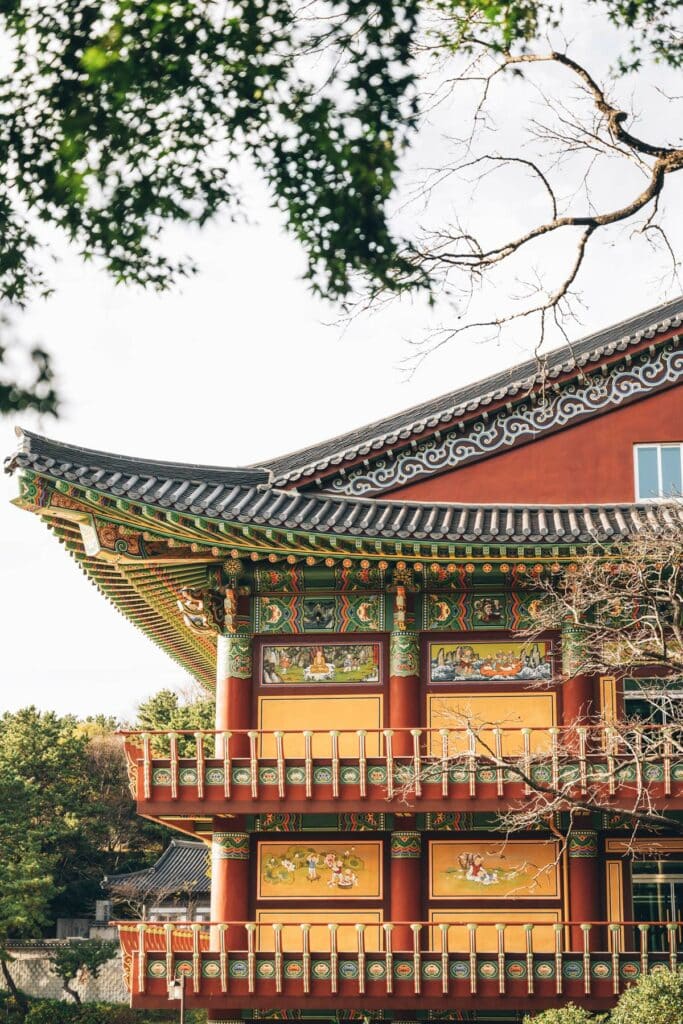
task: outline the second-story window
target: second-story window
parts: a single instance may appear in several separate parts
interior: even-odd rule
[[[681,496],[683,492],[682,484],[683,478],[683,443],[672,443],[670,444],[644,444],[635,446],[636,499],[643,501]]]

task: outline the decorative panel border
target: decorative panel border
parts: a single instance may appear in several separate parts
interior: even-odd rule
[[[261,900],[278,901],[325,900],[333,903],[339,900],[383,899],[383,843],[379,841],[313,841],[299,842],[290,841],[257,842],[257,873],[258,881],[257,898]]]
[[[555,841],[503,840],[473,838],[466,840],[432,840],[429,844],[429,899],[454,901],[471,900],[558,900],[561,895],[560,877],[561,857],[560,844]]]
[[[254,631],[263,634],[276,633],[280,634],[370,632],[382,632],[385,628],[385,599],[383,594],[331,594],[319,595],[283,594],[257,595],[254,600]]]

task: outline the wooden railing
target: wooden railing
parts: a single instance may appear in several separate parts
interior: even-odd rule
[[[579,726],[567,728],[406,729],[303,731],[284,730],[124,732],[133,790],[139,800],[177,801],[182,799],[244,802],[287,799],[366,800],[373,795],[383,800],[447,800],[455,794],[473,799],[483,795],[493,801],[528,794],[536,781],[554,789],[562,786],[581,796],[597,786],[607,798],[621,791],[637,792],[647,788],[664,798],[683,797],[683,745],[680,729],[658,727]]]
[[[543,921],[475,923],[464,918],[441,922],[388,922],[380,924],[355,923],[355,950],[341,949],[338,939],[340,925],[262,923],[251,921],[206,923],[186,922],[162,925],[118,921],[129,987],[134,994],[159,993],[169,982],[183,975],[191,982],[191,992],[212,997],[231,993],[243,996],[310,994],[313,982],[319,995],[329,996],[374,994],[398,998],[448,995],[463,988],[473,997],[493,986],[499,995],[521,987],[526,995],[618,996],[626,985],[660,965],[678,968],[680,923]],[[666,936],[666,948],[653,953],[648,937],[655,928]],[[377,930],[381,941],[369,948],[365,937],[370,930]],[[396,943],[394,936],[407,933],[410,942]],[[318,942],[311,943],[311,929],[318,930]],[[319,937],[321,930],[328,936],[323,949]]]

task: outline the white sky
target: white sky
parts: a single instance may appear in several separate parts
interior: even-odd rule
[[[256,225],[215,224],[202,232],[177,231],[167,244],[195,256],[202,271],[168,295],[156,295],[114,286],[103,273],[69,253],[50,273],[57,290],[51,299],[36,304],[16,323],[23,338],[43,342],[55,355],[66,405],[59,421],[19,417],[22,424],[62,440],[119,453],[182,461],[237,465],[297,448],[454,388],[527,357],[531,348],[522,328],[505,346],[483,345],[473,338],[439,350],[408,381],[397,365],[428,324],[447,319],[447,308],[429,317],[421,301],[409,300],[353,322],[345,333],[330,325],[336,312],[310,295],[300,277],[305,264],[296,244],[284,237],[276,216],[265,207],[254,182],[255,207],[262,212]],[[185,685],[188,681],[182,670],[106,603],[37,519],[10,506],[17,482],[4,476],[0,482],[0,644],[0,711],[31,704],[64,712],[132,715],[138,701],[161,687]],[[668,296],[653,284],[645,249],[614,243],[595,249],[594,269],[583,282],[587,309],[577,335],[605,326],[657,303]],[[524,222],[524,196],[500,194],[480,211],[483,225],[493,230],[502,213],[517,227]],[[13,423],[0,420],[0,452],[5,455],[14,449]],[[586,45],[594,54],[604,43],[587,28]],[[666,123],[663,106],[647,127],[659,129]],[[438,151],[438,124],[428,139],[428,150]],[[673,195],[674,210],[681,211],[681,189]]]

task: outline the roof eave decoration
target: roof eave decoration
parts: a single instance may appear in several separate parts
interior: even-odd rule
[[[262,464],[273,473],[273,486],[319,487],[348,496],[377,495],[449,469],[468,464],[642,398],[683,379],[679,329],[683,319],[683,297],[654,310],[558,350],[423,405],[304,450]]]

